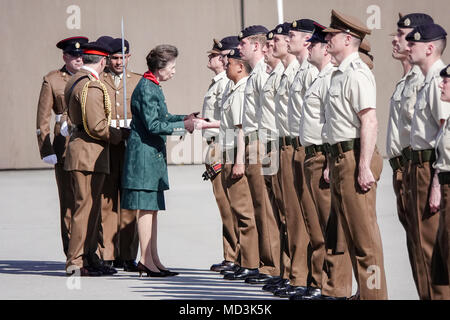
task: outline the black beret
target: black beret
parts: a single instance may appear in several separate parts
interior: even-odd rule
[[[96,41],[96,42],[101,43],[106,43],[108,45],[112,44],[111,43],[114,39],[113,37],[109,36],[103,36],[99,37]]]
[[[81,46],[89,41],[87,37],[79,36],[77,37],[72,37],[64,39],[60,41],[56,44],[57,48],[62,49],[64,53],[68,53],[74,55],[79,55],[83,53]]]
[[[326,29],[326,27],[316,22],[314,22],[315,29],[313,34],[311,38],[307,40],[307,42],[318,43],[327,43],[327,41],[325,39],[327,33],[326,33],[322,31]]]
[[[428,15],[423,13],[413,13],[402,16],[397,23],[398,28],[414,28],[420,25],[429,24],[433,24],[434,22],[431,16]]]
[[[291,23],[285,22],[285,23],[277,25],[274,30],[274,34],[287,35],[289,35],[289,32]]]
[[[448,66],[441,70],[440,75],[442,77],[448,77],[446,78],[450,77],[450,63]]]
[[[298,31],[302,32],[313,33],[315,28],[314,21],[310,19],[299,19],[301,20],[296,20],[292,22],[290,26],[290,30]]]
[[[442,39],[445,39],[447,34],[445,30],[441,26],[437,24],[428,24],[426,25],[421,25],[416,27],[406,36],[406,40],[412,42],[429,42]]]
[[[246,28],[239,33],[238,38],[239,41],[247,37],[260,34],[266,34],[270,31],[267,28],[261,25],[253,25]]]
[[[237,60],[242,60],[242,59],[239,49],[235,48],[236,49],[231,49],[229,53],[227,55],[228,58],[239,59]]]
[[[112,51],[112,53],[122,53],[122,39],[120,38],[116,38],[111,41],[109,45],[111,47]],[[124,41],[124,48],[125,54],[128,54],[130,48],[129,43],[125,38]]]
[[[107,56],[112,53],[112,51],[111,47],[107,44],[103,42],[102,42],[94,41],[96,42],[92,42],[86,43],[82,45],[83,53],[84,54],[94,55]]]
[[[239,44],[239,40],[237,36],[227,36],[229,37],[225,37],[217,43],[218,47],[220,51],[228,50],[236,48]]]

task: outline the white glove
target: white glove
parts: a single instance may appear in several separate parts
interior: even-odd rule
[[[57,162],[57,158],[55,154],[50,154],[52,155],[49,155],[43,158],[43,161],[48,164],[53,165],[55,165]]]
[[[67,137],[70,135],[69,130],[69,128],[67,124],[67,121],[64,121],[61,125],[60,132],[62,136]]]

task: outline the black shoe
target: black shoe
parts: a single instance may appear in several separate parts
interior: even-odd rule
[[[249,277],[254,277],[258,275],[259,273],[258,269],[252,269],[242,268],[242,266],[239,270],[232,274],[228,274],[224,275],[224,279],[227,280],[244,280]]]
[[[103,260],[102,263],[104,266],[113,267],[113,265],[114,261],[112,260]]]
[[[142,277],[142,274],[145,273],[147,274],[147,277],[166,277],[166,275],[164,273],[160,272],[156,272],[152,271],[140,262],[139,262],[137,266],[138,272],[139,272],[139,276]]]
[[[222,262],[217,264],[213,264],[210,268],[210,272],[211,271],[219,272],[229,267],[231,267],[235,264],[234,263],[229,261],[223,260]]]
[[[123,261],[123,270],[127,272],[137,272],[138,270],[136,262],[133,260],[127,260]]]
[[[103,265],[99,265],[92,267],[96,270],[100,272],[104,275],[112,275],[117,273],[117,270],[111,266],[106,265],[102,264]]]
[[[222,271],[220,271],[220,274],[224,275],[227,274],[232,274],[236,272],[240,269],[240,266],[236,264],[234,264],[227,267],[224,267]]]
[[[263,286],[262,290],[274,293],[276,290],[284,288],[289,284],[289,279],[283,279],[281,278],[280,280],[273,283],[269,283]]]
[[[253,284],[266,284],[271,280],[275,278],[281,279],[281,277],[277,276],[272,276],[267,274],[259,273],[260,274],[256,277],[250,277],[245,280],[246,283]]]
[[[124,266],[124,261],[120,259],[115,259],[113,263],[113,267],[118,268],[123,268]]]
[[[308,289],[304,294],[300,293],[299,294],[295,294],[289,297],[290,300],[322,300],[321,289],[312,287],[308,287]]]
[[[323,295],[321,295],[320,300],[349,300],[345,297],[335,297]]]
[[[158,269],[159,269],[161,273],[165,274],[166,277],[179,275],[179,273],[177,272],[173,272],[169,270],[161,269],[158,267]]]
[[[81,267],[81,268],[67,272],[66,270],[66,275],[69,276],[74,276],[72,275],[83,277],[98,277],[103,275],[101,272],[90,267]]]
[[[297,294],[300,295],[304,295],[307,291],[307,287],[305,286],[295,286],[287,285],[286,287],[275,291],[274,294],[276,296],[284,298],[288,298],[293,295]]]

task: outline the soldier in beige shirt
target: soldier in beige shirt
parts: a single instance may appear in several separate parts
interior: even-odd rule
[[[226,54],[232,49],[236,48],[239,42],[237,36],[228,36],[219,41],[214,38],[213,48],[208,51],[208,68],[215,73],[215,75],[204,98],[202,117],[209,119],[210,124],[221,120],[222,102],[225,90],[230,81],[226,75],[224,59],[221,54]],[[222,234],[223,252],[224,260],[220,263],[211,266],[210,270],[218,272],[234,266],[238,257],[238,244],[237,223],[222,185],[221,170],[214,176],[210,177],[213,191],[222,221]],[[205,160],[205,166],[208,167],[220,165],[221,161],[221,151],[219,141],[219,128],[209,128],[203,130],[203,137],[207,140],[208,148]]]
[[[406,232],[406,239],[408,254],[413,276],[416,286],[419,289],[417,282],[418,277],[416,264],[421,263],[422,267],[424,263],[416,260],[418,259],[423,260],[420,256],[416,257],[414,253],[415,252],[411,227],[412,211],[410,201],[409,177],[410,165],[410,160],[405,157],[409,155],[411,122],[414,110],[414,104],[416,100],[416,94],[421,81],[423,81],[423,76],[418,66],[414,66],[409,62],[408,57],[406,35],[412,31],[414,27],[422,24],[433,23],[432,18],[426,14],[418,13],[414,13],[402,16],[400,13],[400,18],[397,23],[397,32],[393,34],[392,46],[393,44],[392,57],[401,63],[403,70],[403,76],[399,81],[391,98],[390,113],[387,136],[386,149],[393,172],[393,186],[397,199],[397,210],[399,218]],[[423,267],[418,269],[424,270]]]
[[[52,71],[44,77],[38,101],[36,123],[38,145],[41,157],[45,163],[54,165],[56,179],[59,197],[60,213],[60,225],[63,251],[67,255],[70,236],[70,222],[74,207],[73,191],[70,174],[64,171],[64,162],[66,147],[69,139],[61,133],[61,128],[64,123],[67,129],[67,122],[64,122],[63,115],[66,110],[66,105],[64,101],[64,89],[71,76],[77,72],[83,64],[81,56],[82,53],[81,44],[89,42],[87,37],[71,37],[58,42],[56,46],[63,51],[63,58],[65,65],[59,70]],[[52,110],[55,115],[54,137],[52,142],[50,137]]]
[[[441,197],[437,171],[431,165],[435,159],[435,153],[436,139],[442,125],[448,117],[450,109],[450,104],[440,100],[439,84],[440,80],[439,73],[445,66],[441,59],[445,46],[447,34],[443,28],[436,24],[419,25],[405,37],[408,42],[409,59],[411,63],[419,66],[425,78],[422,86],[418,91],[411,128],[411,144],[412,148],[410,182],[412,203],[416,204],[412,208],[412,226],[416,255],[424,258],[425,270],[419,269],[422,265],[418,265],[418,274],[419,294],[421,299],[450,299],[450,286],[432,282],[431,276],[432,264],[431,266],[433,248],[435,244],[440,216],[439,209]]]
[[[110,145],[110,174],[106,176],[102,196],[101,243],[99,249],[101,259],[110,266],[119,267],[130,272],[137,272],[136,259],[138,248],[138,237],[136,225],[136,217],[133,212],[121,208],[119,199],[121,190],[120,182],[122,177],[125,151],[125,142],[123,141],[116,145]],[[126,76],[126,83],[127,123],[125,123],[124,106],[124,86],[125,82],[123,79],[124,71],[127,67],[131,56],[129,42],[124,38],[124,44],[125,58],[122,54],[122,38],[115,39],[104,36],[105,41],[112,49],[112,53],[108,59],[108,66],[100,76],[108,91],[111,102],[111,126],[117,128],[128,128],[132,118],[131,107],[131,96],[142,76],[127,69]]]
[[[387,299],[387,290],[381,237],[376,217],[376,189],[382,168],[382,159],[376,149],[377,126],[376,111],[376,86],[374,77],[367,65],[359,58],[358,49],[362,40],[370,31],[357,19],[332,10],[330,27],[324,30],[328,44],[328,52],[335,58],[337,69],[332,73],[330,88],[327,97],[325,114],[326,118],[325,127],[327,140],[330,145],[330,180],[332,209],[336,212],[344,230],[345,238],[352,261],[361,299]]]
[[[438,177],[441,189],[440,218],[436,242],[433,250],[432,271],[431,276],[433,282],[437,284],[450,285],[450,203],[449,199],[450,195],[450,124],[448,117],[436,142],[436,153],[437,159],[433,167],[439,171]],[[441,90],[441,100],[450,104],[450,64],[440,71],[442,80],[439,86]]]
[[[247,199],[253,203],[258,235],[260,262],[258,278],[250,281],[260,281],[264,282],[269,280],[274,276],[279,276],[279,268],[276,267],[279,261],[279,257],[273,248],[274,244],[278,242],[278,233],[273,231],[276,227],[274,215],[268,194],[263,173],[261,160],[263,148],[260,141],[258,133],[258,125],[262,116],[261,111],[261,98],[263,87],[268,77],[262,51],[266,41],[267,28],[260,25],[253,25],[242,30],[238,37],[240,41],[238,48],[244,61],[248,62],[252,69],[247,82],[245,90],[245,96],[243,110],[243,118],[242,127],[245,139],[245,166],[241,168],[247,179],[251,193],[251,199]],[[240,152],[238,144],[238,153]]]

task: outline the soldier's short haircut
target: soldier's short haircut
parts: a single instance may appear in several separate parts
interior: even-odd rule
[[[446,38],[442,39],[441,39],[434,41],[434,44],[436,48],[438,54],[441,55],[444,53],[446,46],[447,42]]]
[[[162,69],[167,66],[168,63],[178,57],[178,50],[175,46],[163,44],[164,45],[159,45],[150,51],[146,58],[148,69],[153,73],[160,69]]]
[[[243,65],[247,73],[250,74],[252,71],[252,69],[250,65],[247,61],[240,60],[240,61]]]
[[[89,54],[82,54],[82,56],[83,64],[87,64],[87,65],[91,64],[95,64],[99,62],[104,56],[95,55]]]
[[[256,42],[260,43],[262,49],[266,43],[267,41],[266,35],[264,34],[256,34],[258,35],[249,36],[248,39],[252,44]]]

